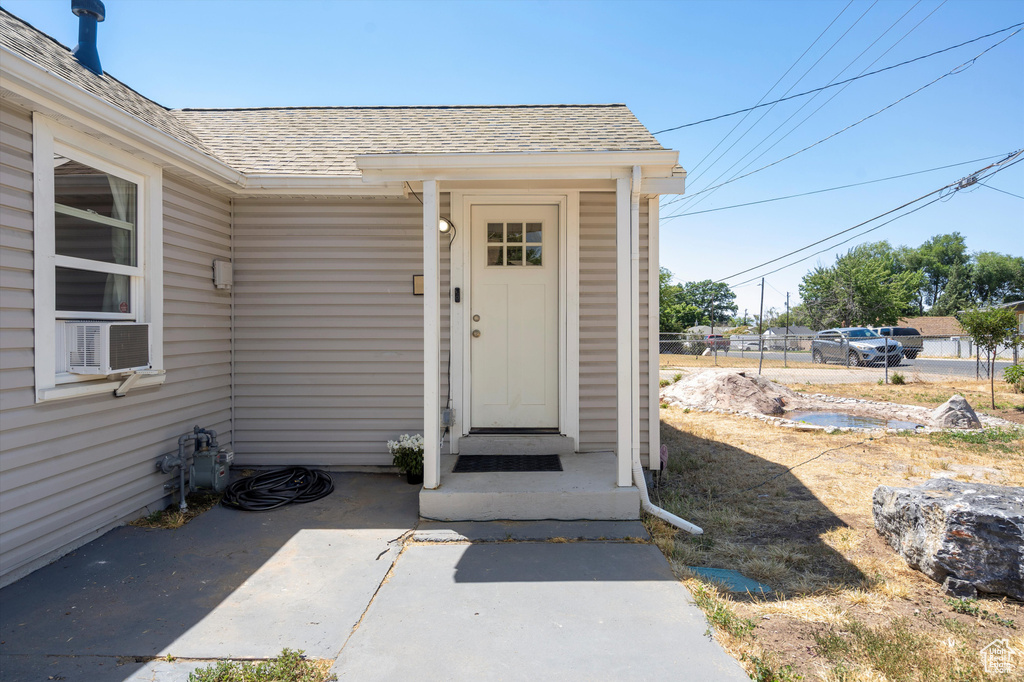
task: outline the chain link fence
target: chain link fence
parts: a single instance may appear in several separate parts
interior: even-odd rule
[[[896,338],[846,338],[838,336],[800,335],[713,334],[661,333],[660,338],[660,364],[663,369],[706,367],[754,368],[772,380],[790,383],[828,384],[833,383],[889,382],[897,375],[906,380],[943,381],[958,379],[987,380],[993,375],[998,381],[1006,368],[1021,361],[1023,336],[1014,340],[1018,343],[999,347],[993,359],[968,336],[903,336]]]

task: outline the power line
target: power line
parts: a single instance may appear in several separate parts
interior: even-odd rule
[[[674,214],[660,218],[663,221],[670,219],[749,206],[756,205],[817,194],[902,178],[979,162],[997,158],[1005,158],[1006,155],[1001,154],[943,166],[866,181],[828,188],[779,197],[749,202],[728,206]]]
[[[830,97],[802,120],[752,159],[730,178],[731,180],[744,171],[797,130],[849,87],[849,83],[832,93]],[[716,178],[716,182],[745,158],[755,151],[757,147],[766,142],[808,105],[822,93],[816,93],[808,100],[803,103],[768,135],[763,138],[757,145]],[[918,28],[945,4],[946,0],[937,6],[901,37],[865,67],[861,70],[862,74],[872,67],[901,42]],[[833,78],[833,82],[856,62],[907,16],[921,2],[920,1],[908,10],[866,48],[840,72]],[[712,196],[714,192],[710,192],[693,202],[693,194],[686,203],[690,209],[702,203]]]
[[[821,144],[884,112],[947,77],[961,72],[973,64],[977,59],[1009,39],[1024,29],[1018,30],[984,50],[973,58],[959,65],[953,69],[871,114],[870,114],[838,131],[780,159],[742,175],[737,176],[717,185],[703,189],[690,196],[696,196],[744,178],[764,170],[796,156]]]
[[[929,205],[943,198],[942,192],[955,187],[954,192],[979,182],[977,176],[986,171],[996,168],[993,173],[989,174],[987,178],[1020,162],[1019,159],[1002,168],[997,168],[1017,157],[1024,153],[1024,149],[1020,149],[1008,155],[1001,161],[989,165],[957,181],[948,184],[876,216],[778,257],[720,279],[719,283],[750,272],[779,261],[852,231],[876,220],[901,210],[930,196],[940,194],[937,198],[925,205]],[[821,251],[789,264],[764,275],[771,274],[823,252]],[[877,229],[893,220],[880,225],[858,234],[850,238],[852,239]],[[849,239],[824,249],[827,251],[849,241]],[[896,217],[902,217],[925,207],[923,206]],[[753,280],[748,280],[739,284],[744,284]]]
[[[1011,196],[1020,199],[1024,200],[1024,196],[1018,195],[992,186],[984,183],[979,182],[978,184],[982,186]]]
[[[875,5],[879,0],[875,0],[861,16],[819,56],[817,60],[784,92],[783,96],[788,95],[817,65],[826,56],[832,51]],[[803,58],[847,10],[853,4],[853,0],[849,2],[790,67],[764,94],[759,101],[759,103],[765,99]],[[749,110],[722,139],[690,170],[691,181],[695,181],[701,176],[696,171],[710,155],[714,153],[736,130],[748,118]],[[720,155],[711,164],[708,169],[712,167],[753,129],[775,106],[771,105],[769,109]]]
[[[881,228],[899,219],[923,209],[928,206],[941,200],[940,196],[920,206],[910,210],[874,227],[852,236],[845,240],[832,245],[809,255],[751,279],[741,282],[738,286],[749,283],[810,259],[817,255],[824,253],[866,234]],[[874,220],[882,216],[878,216],[860,225]]]
[[[872,72],[863,74],[841,81],[769,102],[760,103],[747,108],[689,123],[656,131],[651,134],[656,135],[698,125],[716,120],[751,111],[755,109],[775,104],[811,94],[871,76],[941,54],[1007,31],[1024,26],[1024,21],[999,30],[932,53],[882,68]]]

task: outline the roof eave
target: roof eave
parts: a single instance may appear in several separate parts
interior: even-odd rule
[[[51,117],[77,122],[88,127],[91,134],[129,144],[147,152],[156,163],[187,169],[207,181],[227,189],[243,184],[243,175],[218,159],[213,158],[98,96],[87,91],[4,46],[0,46],[0,88],[35,105],[33,109]]]
[[[678,152],[671,150],[646,151],[544,152],[466,153],[434,154],[367,154],[355,156],[356,164],[367,182],[436,180],[457,181],[491,179],[514,180],[614,179],[630,177],[634,166],[642,167],[644,182],[658,183],[666,190],[681,189],[686,173],[677,167]],[[653,185],[644,187],[643,193],[656,193]]]
[[[0,91],[3,97],[29,104],[31,109],[61,121],[80,125],[88,134],[138,150],[148,160],[163,166],[178,168],[200,180],[234,195],[255,196],[285,194],[289,195],[344,196],[369,195],[400,196],[405,193],[401,182],[383,182],[369,183],[360,177],[346,176],[243,173],[148,123],[102,98],[78,86],[4,46],[0,45]]]

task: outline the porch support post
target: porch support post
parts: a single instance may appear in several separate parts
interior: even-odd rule
[[[440,274],[438,229],[439,213],[439,201],[438,184],[436,180],[425,180],[423,184],[423,268],[424,275],[423,320],[424,355],[423,361],[424,423],[424,488],[435,489],[440,485],[440,387],[439,381],[440,361]]]
[[[630,321],[631,346],[630,361],[630,392],[631,396],[630,409],[631,438],[630,467],[633,461],[639,461],[640,453],[640,282],[640,212],[641,166],[633,166],[630,199]]]
[[[632,426],[631,420],[632,392],[630,388],[631,380],[632,338],[631,329],[636,323],[631,317],[631,215],[631,179],[627,177],[616,179],[616,344],[617,348],[616,365],[616,376],[617,486],[627,487],[631,485]]]
[[[648,349],[649,433],[649,470],[661,470],[660,447],[660,278],[659,230],[660,214],[659,195],[648,199],[648,265],[649,271],[648,294]]]

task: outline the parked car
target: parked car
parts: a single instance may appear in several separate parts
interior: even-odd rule
[[[913,328],[907,327],[870,327],[869,329],[883,337],[896,338],[902,345],[904,349],[904,356],[910,359],[914,359],[923,351],[923,339],[919,331]]]
[[[712,350],[728,351],[730,346],[729,340],[720,335],[712,334],[706,336],[704,340],[706,347]]]
[[[846,327],[824,330],[817,333],[811,344],[812,362],[820,364],[830,362],[837,362],[856,366],[886,362],[890,365],[899,365],[904,356],[903,347],[900,342],[885,338],[864,327]]]

